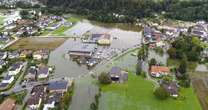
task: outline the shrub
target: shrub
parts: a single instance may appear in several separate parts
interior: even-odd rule
[[[101,73],[98,77],[99,82],[102,84],[110,84],[112,82],[110,76],[109,75],[105,73]]]
[[[168,98],[169,94],[165,89],[165,88],[161,86],[155,89],[157,90],[154,91],[154,95],[157,96],[155,97],[161,100],[164,100]]]

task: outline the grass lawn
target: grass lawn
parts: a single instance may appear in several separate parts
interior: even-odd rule
[[[168,67],[169,66],[173,66],[178,67],[180,64],[180,60],[174,59],[168,59],[167,62]],[[197,65],[197,63],[195,62],[188,62],[188,70],[191,71],[195,71],[195,69]]]
[[[178,99],[178,100],[170,98],[166,100],[162,101],[155,98],[153,94],[154,87],[153,83],[130,73],[129,76],[129,81],[125,84],[114,84],[102,86],[102,95],[100,99],[99,108],[99,110],[201,110],[201,108],[198,100],[192,88],[184,89],[182,88],[180,92],[183,97],[184,95],[185,99],[183,100]]]
[[[5,18],[6,17],[0,16],[0,25],[1,25],[5,22],[3,22]]]
[[[52,32],[51,34],[59,36],[64,36],[65,35],[64,32],[68,30],[68,29],[72,27],[70,26],[71,27],[62,26]]]
[[[68,18],[67,21],[74,23],[75,23],[81,20],[81,18],[74,16],[72,16]]]

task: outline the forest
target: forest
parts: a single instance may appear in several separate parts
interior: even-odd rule
[[[74,13],[84,15],[90,19],[105,22],[127,22],[131,23],[136,21],[138,18],[151,17],[149,18],[156,17],[156,15],[161,15],[168,18],[182,20],[190,21],[197,20],[208,20],[208,1],[206,0],[184,0],[186,1],[180,0],[39,0],[42,1],[47,7],[43,10],[47,10],[47,12],[52,13],[58,14],[69,13]]]

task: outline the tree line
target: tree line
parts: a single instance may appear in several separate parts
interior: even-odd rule
[[[187,20],[207,20],[208,16],[207,17],[208,11],[208,1],[203,0],[199,1],[191,0],[187,1],[175,0],[158,0],[160,1],[152,0],[39,0],[41,1],[48,7],[44,8],[49,12],[57,14],[70,13],[74,13],[84,15],[88,17],[89,19],[101,21],[106,22],[135,22],[137,18],[151,17],[155,17],[155,15],[162,15],[166,17],[174,19]],[[118,16],[121,15],[123,16]]]

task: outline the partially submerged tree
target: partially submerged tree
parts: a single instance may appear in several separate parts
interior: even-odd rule
[[[164,100],[168,98],[169,94],[165,89],[165,88],[161,86],[155,89],[157,90],[154,91],[154,95],[157,96],[155,97],[161,100]]]
[[[157,63],[156,59],[154,58],[153,58],[149,61],[149,65],[151,68],[152,65],[156,65]]]
[[[109,75],[108,74],[103,72],[104,73],[101,73],[98,77],[99,82],[102,84],[110,84],[112,81]]]

